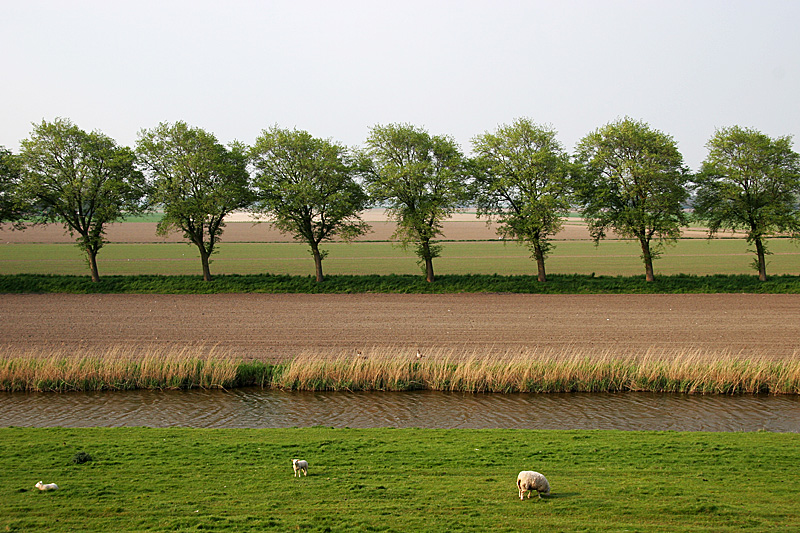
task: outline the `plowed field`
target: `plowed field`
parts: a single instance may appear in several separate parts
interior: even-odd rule
[[[278,232],[269,222],[256,222],[243,215],[232,215],[228,221],[221,238],[222,242],[294,242],[293,236]],[[151,222],[112,223],[107,227],[106,236],[108,241],[118,243],[185,242],[181,232],[174,232],[166,236],[160,236],[156,234],[157,223]],[[477,219],[474,215],[458,214],[442,222],[442,239],[458,241],[481,240],[492,240],[498,238],[496,223],[488,226],[485,219]],[[22,231],[14,231],[9,224],[0,224],[0,242],[11,243],[75,243],[75,238],[70,236],[60,224],[49,224],[29,227]],[[389,241],[398,226],[376,210],[370,210],[362,217],[370,226],[370,232],[358,238],[359,241]],[[553,238],[557,240],[589,240],[590,236],[586,225],[581,219],[571,218],[565,220],[563,229]],[[695,228],[684,228],[682,234],[683,238],[706,238],[706,229]],[[615,234],[609,231],[608,238],[614,238]],[[719,235],[733,236],[729,233],[723,232]]]
[[[238,357],[277,360],[308,351],[334,354],[389,347],[413,357],[416,350],[501,351],[525,348],[590,355],[594,353],[640,354],[652,349],[674,352],[695,348],[744,356],[787,357],[800,355],[800,295],[520,295],[482,294],[444,295],[306,295],[220,294],[216,295],[3,295],[0,299],[0,347],[23,350],[125,347],[130,350],[146,352],[149,347],[167,345],[213,347]]]

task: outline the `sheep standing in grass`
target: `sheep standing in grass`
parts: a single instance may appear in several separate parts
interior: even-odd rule
[[[301,472],[307,477],[308,471],[308,463],[304,460],[292,459],[292,464],[294,472],[294,476],[299,477]]]
[[[550,488],[548,480],[540,473],[533,471],[521,471],[518,475],[517,480],[517,484],[520,499],[523,500],[526,492],[528,493],[528,498],[530,498],[532,491],[536,491],[539,497],[550,495]]]
[[[42,481],[39,481],[39,482],[35,484],[35,487],[42,491],[58,490],[59,488],[56,483],[51,483],[45,484],[44,485]]]

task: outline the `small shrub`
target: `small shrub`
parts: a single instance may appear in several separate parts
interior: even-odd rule
[[[73,456],[71,462],[75,464],[83,464],[92,461],[92,457],[88,453],[84,452],[79,452]]]

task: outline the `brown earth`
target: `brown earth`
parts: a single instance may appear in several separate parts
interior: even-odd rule
[[[424,353],[441,349],[472,352],[535,349],[563,353],[631,355],[654,349],[672,353],[695,349],[745,356],[800,357],[800,295],[514,295],[490,294],[428,295],[303,295],[220,294],[216,295],[1,295],[0,300],[0,351],[64,349],[68,354],[77,347],[92,350],[120,346],[132,352],[146,352],[148,347],[195,346],[207,349],[213,347],[237,357],[277,360],[308,351],[323,353],[347,353],[384,347],[412,356],[419,347]]]
[[[234,222],[227,223],[221,238],[221,242],[294,242],[293,238],[274,229],[269,222],[247,222],[241,217],[237,217]],[[106,237],[109,242],[123,243],[186,242],[181,233],[175,232],[165,237],[156,235],[156,223],[138,222],[134,223],[117,223],[107,226]],[[0,224],[0,243],[74,243],[76,239],[68,234],[61,225],[55,224],[32,226],[23,231],[13,230],[9,224]],[[486,221],[463,215],[448,220],[443,223],[443,239],[457,241],[486,240],[498,239],[496,223],[488,227]],[[356,240],[363,241],[387,241],[391,239],[396,227],[396,223],[371,217],[366,217],[372,231]],[[567,219],[563,228],[554,238],[558,240],[589,240],[590,236],[585,223],[577,219]],[[706,238],[706,231],[700,228],[684,228],[682,236],[686,238]],[[614,233],[610,232],[607,238],[615,238]]]

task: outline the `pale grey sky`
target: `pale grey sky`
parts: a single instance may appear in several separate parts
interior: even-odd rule
[[[406,121],[436,134],[450,134],[470,153],[472,137],[522,116],[554,126],[568,151],[588,132],[623,116],[640,119],[674,137],[689,166],[696,170],[706,154],[705,143],[717,127],[737,125],[756,128],[772,136],[800,135],[800,0],[677,0],[445,1],[427,0],[379,1],[39,0],[0,0],[0,48],[3,52],[0,117],[0,143],[16,152],[34,122],[65,116],[85,130],[100,130],[121,144],[134,145],[139,130],[179,119],[214,132],[223,143],[236,139],[251,144],[262,129],[272,126],[295,127],[354,146],[363,144],[372,125]]]

